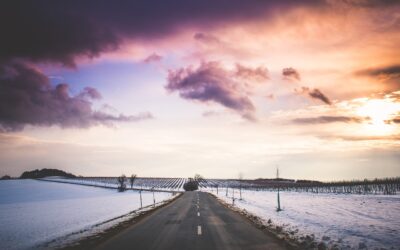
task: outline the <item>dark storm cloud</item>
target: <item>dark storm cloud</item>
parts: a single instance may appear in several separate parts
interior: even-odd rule
[[[398,5],[400,1],[396,0],[341,0],[340,2],[348,5],[362,7],[390,7],[394,5]],[[335,0],[338,2],[339,4],[339,0]]]
[[[298,118],[292,120],[292,122],[298,124],[316,124],[333,123],[337,122],[350,123],[361,123],[365,121],[369,121],[371,119],[368,117],[358,117],[338,116],[320,116],[316,117]]]
[[[82,128],[87,128],[98,124],[111,125],[115,121],[135,121],[152,118],[150,114],[144,113],[137,116],[128,116],[120,115],[116,116],[100,111],[94,110],[92,106],[92,100],[100,99],[101,95],[96,89],[88,87],[83,89],[81,92],[74,96],[70,96],[68,84],[63,83],[59,84],[54,87],[50,84],[49,78],[36,69],[31,65],[21,62],[14,61],[0,64],[0,131],[13,131],[22,130],[26,125],[45,126],[49,126],[56,125],[65,128],[73,127]]]
[[[282,71],[282,75],[285,80],[289,80],[291,81],[295,80],[300,81],[301,79],[299,72],[295,69],[290,67],[291,68],[284,68]]]
[[[400,65],[390,65],[385,67],[370,68],[361,70],[355,72],[353,73],[357,76],[364,76],[373,78],[378,80],[383,83],[389,87],[393,90],[397,90],[400,86]]]
[[[313,89],[313,90],[308,92],[309,96],[313,98],[318,99],[322,101],[327,104],[331,105],[331,102],[328,97],[323,94],[319,89]]]
[[[236,111],[244,118],[250,120],[255,120],[254,114],[255,108],[252,102],[243,89],[241,83],[236,78],[236,74],[223,68],[218,62],[205,62],[195,69],[191,67],[183,68],[169,71],[168,78],[168,82],[165,88],[170,92],[178,92],[181,97],[185,99],[208,103],[209,102],[218,103],[229,109]]]
[[[362,70],[356,72],[357,75],[376,76],[394,76],[399,77],[400,75],[400,65],[389,65],[391,66],[377,68],[373,68]]]
[[[308,87],[301,87],[301,90],[299,90],[295,89],[295,92],[302,94],[306,94],[310,97],[314,99],[317,99],[329,105],[333,104],[332,103],[329,98],[322,93],[319,89],[313,88],[315,89],[311,89]]]
[[[0,27],[1,37],[0,60],[19,58],[40,61],[60,62],[68,66],[74,66],[76,56],[95,57],[104,52],[115,50],[126,39],[144,39],[159,38],[189,27],[208,27],[215,25],[250,20],[258,18],[266,18],[276,12],[300,6],[314,7],[324,5],[324,0],[309,0],[299,1],[295,0],[269,1],[249,0],[245,1],[239,0],[206,0],[202,1],[174,0],[169,1],[157,0],[139,0],[133,1],[127,0],[115,1],[99,0],[77,1],[61,0],[57,1],[49,0],[24,1],[19,0],[8,0],[0,2]]]

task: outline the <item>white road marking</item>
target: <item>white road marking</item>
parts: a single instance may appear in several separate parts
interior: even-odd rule
[[[197,229],[199,229],[197,231],[197,235],[201,235],[202,233],[202,229],[200,225],[199,225]]]
[[[200,212],[199,213],[198,211],[197,216],[200,216]]]

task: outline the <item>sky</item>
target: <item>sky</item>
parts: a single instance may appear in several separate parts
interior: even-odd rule
[[[19,176],[23,171],[44,168],[56,168],[82,176],[114,176],[134,173],[139,176],[188,177],[198,173],[207,178],[237,178],[241,172],[245,178],[273,178],[278,166],[282,178],[325,180],[343,180],[400,176],[400,45],[400,2],[387,0],[290,0],[272,1],[242,0],[185,1],[175,0],[117,1],[38,1],[1,1],[0,6],[0,141],[0,175]]]

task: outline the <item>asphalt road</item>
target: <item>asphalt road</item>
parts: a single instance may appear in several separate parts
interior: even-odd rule
[[[210,195],[202,192],[185,192],[182,196],[172,203],[162,208],[135,224],[96,247],[95,249],[167,249],[175,250],[185,249],[205,249],[209,250],[216,249],[286,249],[283,243],[255,227],[248,221],[244,218],[231,210],[226,208]]]

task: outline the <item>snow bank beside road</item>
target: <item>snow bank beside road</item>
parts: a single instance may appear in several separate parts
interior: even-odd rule
[[[138,191],[128,191],[119,193],[115,190],[89,187],[78,185],[30,180],[9,180],[11,181],[0,181],[0,242],[3,249],[28,249],[71,233],[85,229],[102,222],[123,215],[140,208],[140,200]],[[145,206],[153,204],[153,194],[150,192],[142,192],[143,202],[143,206]],[[172,198],[172,193],[156,192],[155,195],[156,202],[158,202]]]
[[[277,202],[277,196],[276,192],[263,191],[253,191],[243,190],[242,193],[243,200],[238,200],[239,196],[238,190],[235,190],[235,206],[236,206],[262,218],[266,225],[269,218],[274,225],[280,226],[286,231],[290,232],[298,238],[314,235],[317,242],[324,242],[324,244],[331,247],[336,245],[343,249],[354,249],[366,247],[369,249],[391,248],[400,249],[400,196],[366,195],[320,194],[289,192],[281,192],[281,205],[284,211],[276,212]],[[225,189],[220,189],[218,197],[228,203],[232,203],[232,191],[230,188],[228,197],[226,197]]]

